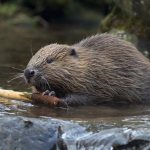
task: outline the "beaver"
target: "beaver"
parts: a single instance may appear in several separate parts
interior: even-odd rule
[[[80,105],[97,104],[110,102],[111,103],[136,103],[149,101],[150,97],[150,63],[148,59],[140,52],[137,49],[134,45],[115,36],[106,33],[104,34],[98,34],[88,37],[77,43],[72,45],[60,44],[56,44],[58,43],[48,45],[42,48],[32,57],[27,66],[24,72],[24,75],[28,83],[34,87],[38,92],[42,93],[47,90],[55,92],[56,96],[61,99],[69,105]]]

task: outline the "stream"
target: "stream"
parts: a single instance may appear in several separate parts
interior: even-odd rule
[[[0,150],[54,150],[150,150],[150,105],[137,105],[115,106],[90,106],[70,107],[69,109],[51,108],[45,106],[41,106],[30,103],[17,101],[16,99],[6,101],[4,98],[0,98]],[[46,29],[34,28],[29,28],[18,26],[19,27],[0,26],[0,39],[1,43],[0,50],[0,88],[22,91],[26,91],[30,92],[32,90],[25,83],[23,79],[13,79],[17,73],[21,73],[31,57],[38,49],[47,44],[54,43],[54,42],[71,44],[79,41],[83,38],[97,32],[97,30],[95,30],[80,29],[73,27],[68,28],[56,27],[48,30]]]

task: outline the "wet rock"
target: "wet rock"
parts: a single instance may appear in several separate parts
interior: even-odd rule
[[[59,121],[51,119],[37,119],[33,118],[15,117],[6,117],[6,116],[0,118],[0,149],[3,150],[28,150],[32,149],[33,150],[43,150],[41,149],[48,150],[60,149],[64,150],[66,149],[65,144],[61,138],[59,134],[60,127],[58,126],[63,124],[63,120],[61,123]]]
[[[102,131],[98,133],[92,134],[88,136],[81,138],[77,141],[77,149],[87,150],[85,149],[91,150],[95,149],[96,150],[108,150],[112,149],[117,150],[140,150],[145,148],[150,147],[150,132],[149,130],[145,131],[142,129],[138,131],[126,128],[112,128],[114,129],[110,129]]]
[[[145,140],[134,140],[124,145],[121,145],[114,147],[114,150],[143,150],[141,149],[149,150],[150,148],[150,142]]]
[[[74,122],[66,121],[50,118],[31,118],[15,116],[7,116],[3,115],[5,116],[0,116],[0,149],[3,150],[31,150],[29,149],[36,150],[88,150],[108,150],[112,149],[117,150],[131,150],[150,149],[150,132],[148,128],[128,129],[130,128],[116,128],[112,127],[111,129],[104,129],[97,133],[90,132],[84,127]]]

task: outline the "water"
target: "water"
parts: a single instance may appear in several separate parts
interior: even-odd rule
[[[66,110],[58,108],[50,108],[43,106],[34,105],[30,103],[26,103],[13,100],[9,100],[1,99],[0,110],[0,116],[10,116],[15,117],[20,116],[30,118],[55,118],[60,120],[71,121],[85,127],[86,133],[98,133],[104,130],[109,131],[107,132],[101,133],[101,136],[110,133],[114,134],[116,128],[122,128],[134,130],[150,130],[150,105],[139,105],[117,106],[89,106],[70,108]],[[34,28],[13,27],[5,26],[1,26],[0,31],[0,39],[1,43],[0,48],[0,87],[6,89],[11,89],[21,91],[31,91],[29,86],[25,85],[24,80],[16,80],[9,82],[15,74],[22,72],[31,57],[39,48],[43,46],[54,42],[71,44],[77,42],[88,35],[96,33],[98,29],[90,30],[84,29],[80,29],[73,27],[67,28],[69,27],[56,27],[48,30],[46,29]],[[82,144],[78,140],[80,148]],[[88,140],[91,139],[87,136]]]

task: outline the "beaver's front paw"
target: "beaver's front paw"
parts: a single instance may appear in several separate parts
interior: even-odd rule
[[[46,91],[42,93],[42,95],[55,96],[56,96],[55,92],[53,91],[46,90]]]

